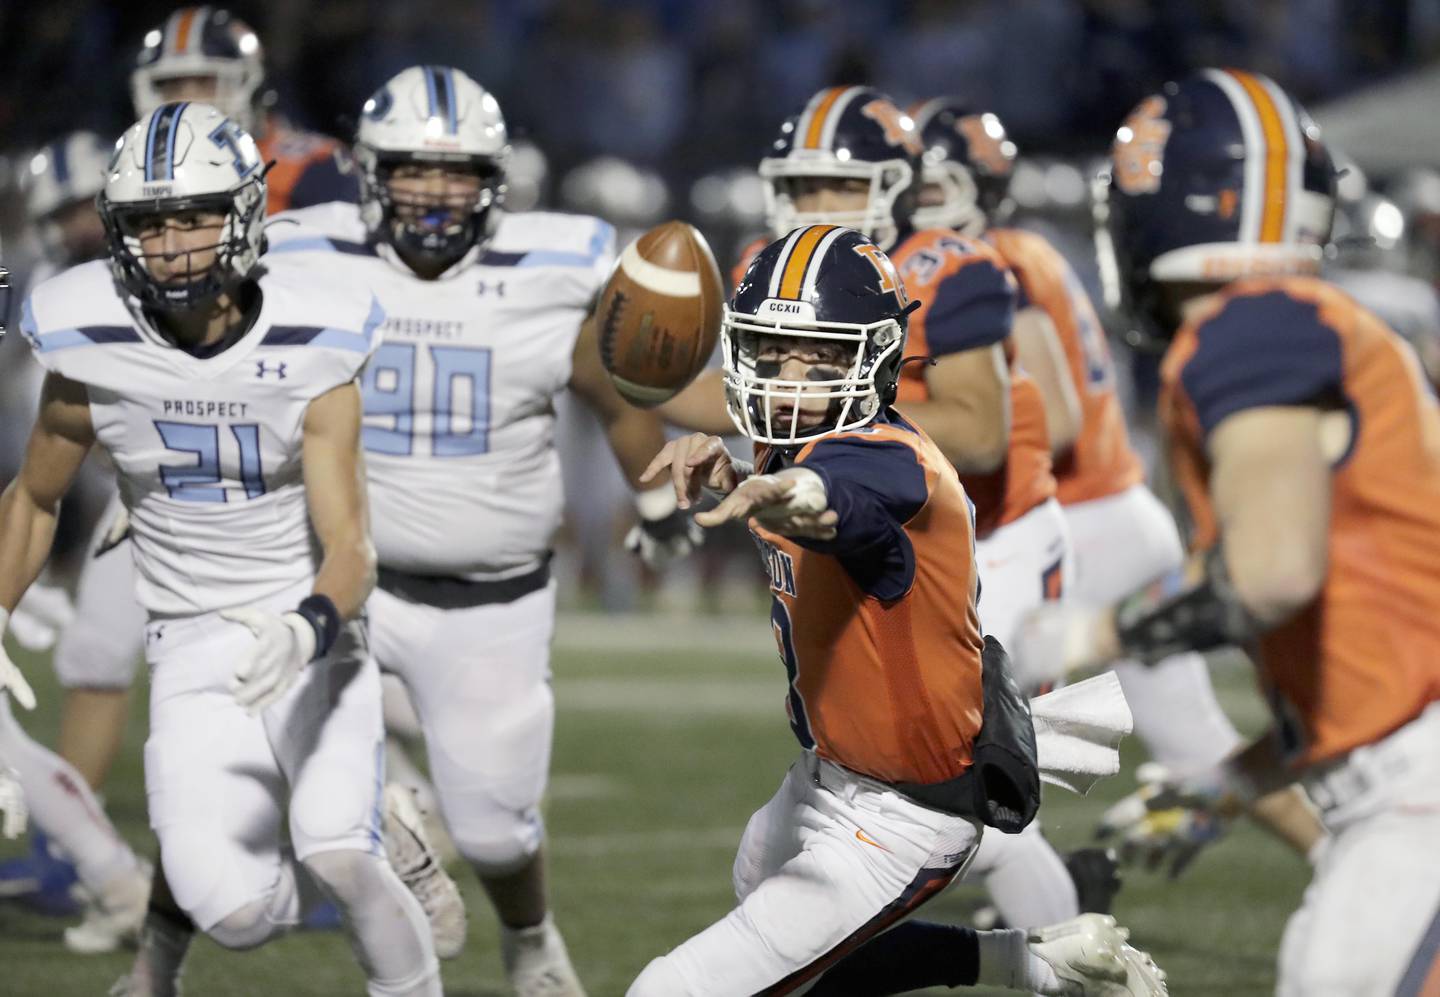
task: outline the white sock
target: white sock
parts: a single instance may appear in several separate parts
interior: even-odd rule
[[[1007,929],[978,932],[979,954],[977,985],[1043,993],[1061,993],[1061,983],[1051,966],[1030,951],[1025,929]]]
[[[130,847],[119,835],[85,780],[68,762],[28,736],[10,710],[9,697],[0,695],[0,754],[17,772],[29,807],[31,819],[75,865],[81,882],[93,895],[100,895],[108,884],[138,868],[138,860]]]
[[[1074,883],[1062,859],[1040,832],[1038,820],[1016,836],[991,831],[983,837],[975,858],[964,879],[969,883],[981,877],[993,902],[1009,926],[1020,928],[1034,928],[1062,922],[1079,915],[1078,897]]]
[[[306,859],[304,865],[341,910],[354,949],[366,973],[371,997],[441,997],[440,974],[428,920],[417,899],[408,891],[385,859],[359,850],[340,850],[316,854]]]

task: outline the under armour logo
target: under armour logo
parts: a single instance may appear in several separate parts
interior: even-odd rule
[[[165,628],[163,624],[158,624],[149,628],[146,634],[147,643],[157,642],[163,639]]]
[[[477,294],[482,296],[487,294],[493,289],[497,296],[503,297],[505,293],[505,282],[501,280],[492,285],[489,281],[481,280],[477,286]]]
[[[279,362],[270,366],[265,360],[256,360],[257,370],[256,377],[262,379],[268,375],[274,375],[280,380],[284,380],[287,375],[287,364],[284,362]]]

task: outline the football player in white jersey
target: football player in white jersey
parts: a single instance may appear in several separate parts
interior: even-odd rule
[[[165,104],[129,129],[117,147],[100,201],[111,259],[74,268],[35,289],[23,308],[21,330],[47,372],[38,418],[20,474],[0,497],[0,610],[13,608],[48,556],[57,503],[92,445],[99,443],[115,465],[132,525],[138,596],[147,613],[146,648],[153,678],[145,769],[150,815],[178,906],[220,945],[251,948],[298,921],[307,885],[302,866],[344,913],[372,995],[439,995],[438,966],[423,910],[385,860],[381,845],[380,693],[359,615],[375,579],[360,452],[359,372],[376,345],[383,314],[377,302],[331,292],[300,267],[261,265],[265,184],[256,144],[235,123],[207,104]],[[142,967],[129,992],[169,995],[190,931],[155,912],[146,923],[165,959]],[[281,819],[287,819],[290,848],[282,848]]]
[[[361,297],[374,293],[387,313],[384,344],[365,374],[365,449],[380,579],[368,609],[380,667],[402,678],[420,718],[441,811],[459,852],[475,869],[500,918],[503,963],[518,994],[562,995],[583,993],[547,908],[539,805],[547,780],[554,716],[548,664],[556,601],[548,551],[562,514],[561,470],[554,444],[555,396],[569,387],[597,412],[621,467],[633,486],[664,439],[659,418],[623,403],[601,367],[591,307],[615,260],[613,229],[595,217],[501,212],[508,145],[504,120],[494,97],[459,70],[437,65],[404,69],[364,104],[355,150],[362,173],[362,205],[332,204],[278,216],[267,230],[276,257],[304,258]],[[652,555],[686,550],[693,525],[667,487],[638,495],[645,543]]]

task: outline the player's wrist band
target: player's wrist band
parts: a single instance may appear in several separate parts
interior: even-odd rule
[[[1205,576],[1198,584],[1177,592],[1154,593],[1149,590],[1131,598],[1121,605],[1116,614],[1116,628],[1120,643],[1126,654],[1148,664],[1154,664],[1174,654],[1190,650],[1201,651],[1223,646],[1247,644],[1265,630],[1242,604],[1229,578],[1221,547],[1217,546],[1205,558]]]
[[[297,606],[295,611],[309,623],[314,630],[316,639],[315,652],[311,660],[317,660],[327,655],[338,638],[341,621],[340,615],[333,601],[327,596],[320,594],[311,594]]]

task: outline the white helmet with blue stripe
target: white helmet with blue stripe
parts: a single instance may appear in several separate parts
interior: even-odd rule
[[[91,131],[76,131],[51,142],[35,152],[21,177],[27,218],[35,228],[47,257],[59,265],[80,262],[90,249],[77,256],[75,247],[66,245],[66,238],[56,218],[66,209],[82,203],[93,207],[94,199],[104,187],[108,164],[113,153],[113,145]],[[104,250],[95,246],[94,251]]]
[[[494,233],[505,190],[505,172],[510,148],[503,116],[496,98],[461,70],[446,66],[426,65],[406,68],[381,87],[364,103],[355,144],[355,157],[361,169],[361,213],[373,237],[392,244],[404,253],[453,262]],[[445,199],[424,201],[413,195],[398,205],[389,183],[395,169],[416,164],[454,169],[475,174],[481,181],[472,203],[447,203]]]
[[[255,267],[263,248],[263,231],[266,197],[265,172],[255,141],[235,121],[208,104],[181,102],[162,105],[128,129],[115,148],[99,203],[109,242],[112,267],[118,282],[145,305],[166,309],[192,308],[206,303],[245,279]],[[139,236],[142,224],[158,216],[180,215],[194,212],[223,214],[224,223],[215,246],[215,262],[202,274],[191,274],[187,281],[160,283],[149,274]]]

